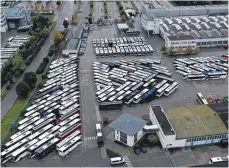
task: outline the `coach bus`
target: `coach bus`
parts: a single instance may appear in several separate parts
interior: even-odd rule
[[[33,133],[30,131],[26,131],[26,132],[22,134],[16,138],[8,142],[3,146],[7,148],[8,148],[12,146],[17,143],[23,139],[24,139],[31,135]]]
[[[80,119],[76,119],[70,122],[70,123],[64,126],[59,129],[59,136],[60,140],[62,140],[72,133],[77,130],[80,130],[81,129],[81,125],[80,121],[81,121]]]
[[[175,82],[173,83],[167,88],[166,89],[164,93],[165,96],[168,96],[178,88],[178,84],[179,83]]]
[[[103,147],[104,145],[103,134],[102,133],[101,124],[96,124],[96,129],[97,141],[98,147]]]
[[[164,93],[166,89],[167,88],[171,85],[167,83],[165,84],[160,88],[157,90],[157,94],[156,95],[157,97],[161,97]]]
[[[203,72],[204,75],[206,75],[206,79],[225,79],[227,77],[227,73],[223,71],[219,72],[221,71],[216,71],[214,72]]]
[[[202,93],[197,93],[197,101],[201,104],[206,104],[204,105],[208,104],[207,100],[203,97]]]
[[[187,75],[182,77],[183,79],[187,79],[188,81],[193,80],[205,80],[206,79],[206,75],[202,74],[189,74]]]
[[[106,110],[117,109],[121,109],[122,107],[122,103],[123,105],[122,101],[114,101],[112,102],[100,102],[99,105],[99,110]]]

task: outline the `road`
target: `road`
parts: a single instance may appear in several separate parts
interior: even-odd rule
[[[107,4],[108,16],[110,16],[112,20],[120,18],[120,16],[118,8],[115,1],[108,1]]]
[[[103,16],[104,16],[104,9],[103,4],[100,0],[99,2],[94,2],[93,5],[94,3],[94,8],[93,9],[95,21],[96,21]]]
[[[63,29],[63,25],[62,24],[65,17],[71,18],[72,13],[77,9],[77,5],[74,5],[73,1],[64,2],[61,11],[57,11],[56,14],[55,19],[57,24],[56,25],[55,30],[61,30]],[[43,60],[43,58],[47,56],[48,51],[50,47],[53,43],[53,35],[54,29],[50,34],[44,45],[40,50],[37,56],[36,57],[26,70],[25,72],[35,72],[38,67]],[[15,84],[13,88],[12,88],[1,102],[1,119],[3,119],[3,118],[10,109],[18,97],[16,93],[16,85],[18,84]]]

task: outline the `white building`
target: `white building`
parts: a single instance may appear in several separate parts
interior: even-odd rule
[[[152,124],[160,126],[157,134],[163,148],[167,148],[190,147],[200,145],[218,143],[222,140],[228,139],[228,125],[227,121],[228,115],[228,105],[226,102],[225,104],[203,105],[195,105],[183,107],[171,108],[164,111],[161,106],[150,106],[149,116]]]
[[[146,124],[146,121],[131,115],[125,113],[123,114],[108,126],[114,129],[114,139],[128,146],[133,147],[142,137],[144,135],[143,128]]]
[[[142,14],[141,17],[141,23],[144,30],[147,31],[148,35],[151,34],[159,34],[160,26],[160,20],[156,18],[152,19],[153,18],[147,17],[148,16]]]

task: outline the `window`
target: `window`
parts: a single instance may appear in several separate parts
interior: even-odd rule
[[[204,137],[203,140],[206,140],[206,137]]]
[[[134,143],[138,142],[137,141],[137,132],[134,136]]]
[[[120,133],[120,141],[125,144],[127,144],[127,135],[125,133],[121,132]]]
[[[207,137],[207,140],[211,139],[209,138],[211,137]]]

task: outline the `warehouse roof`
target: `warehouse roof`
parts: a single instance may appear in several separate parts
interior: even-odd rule
[[[190,40],[195,39],[193,36],[189,35],[180,35],[178,36],[168,36],[168,37],[171,41],[184,40]]]
[[[128,25],[125,23],[119,23],[121,24],[117,24],[118,29],[121,30],[125,29],[129,29]]]
[[[157,119],[159,124],[165,135],[174,135],[175,133],[172,128],[172,127],[169,122],[164,112],[163,113],[163,108],[162,110],[161,106],[151,106],[151,108],[154,114]]]
[[[221,38],[227,38],[228,36],[228,17],[222,16],[194,16],[190,17],[185,16],[181,17],[176,17],[168,18],[164,17],[160,19],[161,26],[160,29],[165,32],[167,36],[171,36],[190,35],[196,39],[200,39]]]
[[[132,115],[125,113],[123,114],[109,125],[109,127],[110,127],[114,129],[122,132],[128,135],[130,135],[132,136],[140,130],[146,125],[146,121]]]
[[[221,119],[213,109],[206,105],[193,105],[191,106],[179,107],[167,109],[166,112],[168,118],[174,129],[176,133],[176,138],[180,139],[190,137],[205,136],[210,135],[227,133],[228,131],[226,127]]]

